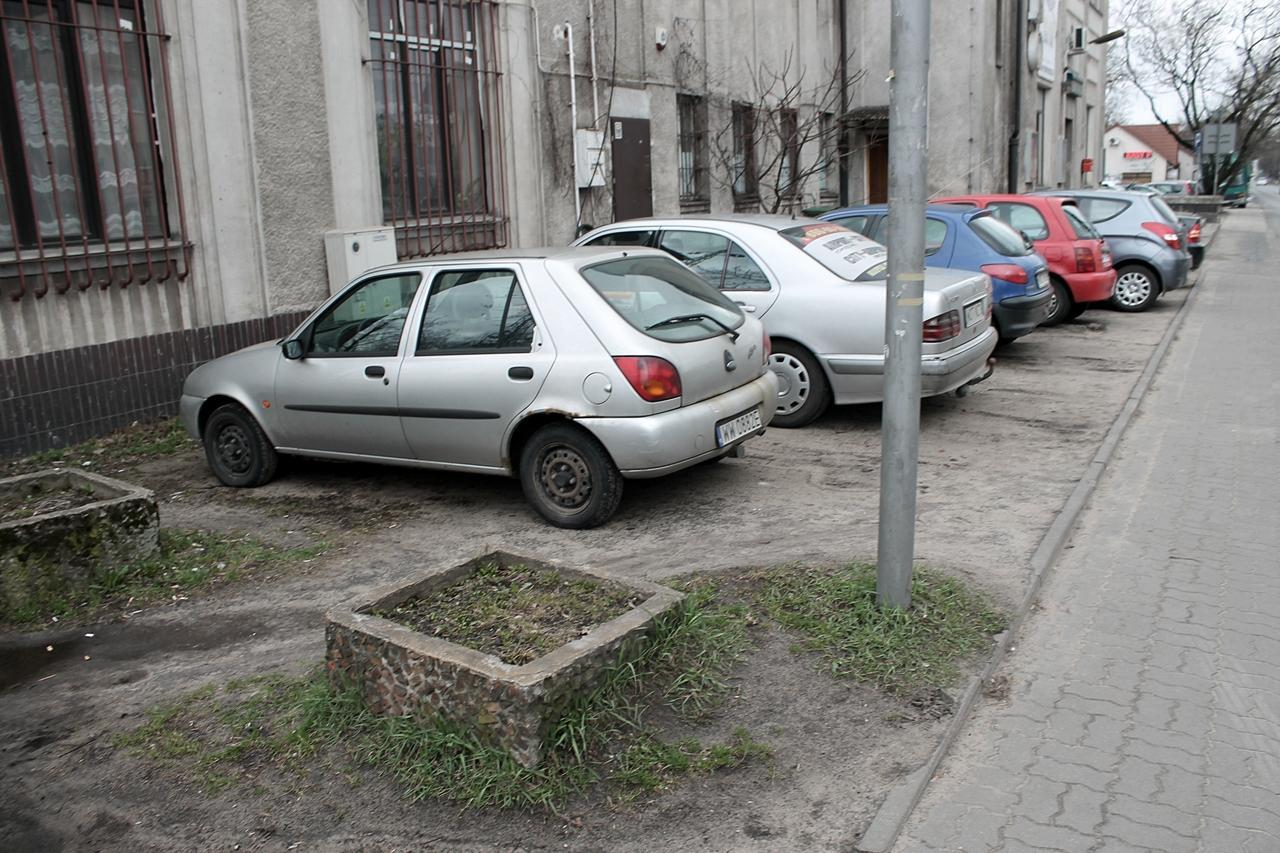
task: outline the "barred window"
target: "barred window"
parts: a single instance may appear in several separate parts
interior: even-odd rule
[[[819,127],[821,167],[818,171],[820,197],[834,197],[838,191],[839,177],[839,132],[834,113],[825,112],[821,114]]]
[[[498,214],[503,202],[499,140],[495,47],[496,7],[492,0],[367,0],[384,221],[396,226],[399,257],[421,256],[446,251],[497,247],[506,243],[506,223]]]
[[[167,60],[159,9],[139,0],[0,0],[0,281],[15,299],[31,289],[40,297],[52,286],[56,291],[187,276],[187,249],[174,151]],[[170,195],[177,195],[177,211],[170,206]]]
[[[795,109],[785,108],[779,111],[780,152],[779,191],[784,196],[793,197],[799,193],[799,156],[800,152],[798,114]]]
[[[678,94],[677,99],[678,139],[678,173],[680,200],[683,206],[707,202],[708,196],[706,181],[706,109],[704,99],[693,95]]]
[[[732,112],[733,173],[732,187],[735,201],[742,202],[750,202],[758,199],[758,182],[755,145],[755,112],[752,106],[745,104],[734,104]]]

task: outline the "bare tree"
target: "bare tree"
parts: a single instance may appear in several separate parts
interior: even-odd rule
[[[1107,127],[1129,123],[1129,96],[1132,90],[1132,84],[1128,71],[1128,66],[1125,53],[1121,50],[1108,46],[1106,57],[1106,80],[1104,110],[1104,119]]]
[[[1185,145],[1192,146],[1204,125],[1217,122],[1237,124],[1237,142],[1234,158],[1215,168],[1210,164],[1206,185],[1216,193],[1229,185],[1260,145],[1280,132],[1280,6],[1272,0],[1245,0],[1229,5],[1171,4],[1164,0],[1132,0],[1125,15],[1129,36],[1126,51],[1126,69],[1133,86],[1147,99],[1158,121]],[[1161,93],[1172,93],[1179,105],[1177,116],[1163,114],[1159,106]]]
[[[822,70],[809,86],[805,67],[796,65],[793,54],[789,51],[778,68],[763,63],[751,70],[749,90],[753,96],[730,104],[731,120],[709,133],[713,180],[732,190],[738,203],[757,203],[766,213],[791,212],[812,195],[806,191],[814,178],[838,165],[839,139],[845,125],[841,110],[841,81],[837,69]],[[853,87],[864,73],[860,70],[850,74],[846,84]]]

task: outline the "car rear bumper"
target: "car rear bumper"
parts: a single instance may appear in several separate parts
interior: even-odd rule
[[[762,432],[773,419],[778,388],[777,375],[771,370],[765,370],[759,378],[721,395],[659,414],[628,418],[579,418],[575,421],[596,436],[608,451],[622,474],[630,479],[662,476],[719,456]],[[722,446],[717,445],[716,424],[757,407],[761,412],[762,430]]]
[[[921,396],[935,396],[949,392],[987,373],[987,362],[997,344],[998,336],[996,328],[989,328],[986,332],[960,348],[934,356],[926,356],[922,359]]]
[[[999,328],[999,333],[1002,338],[1009,339],[1020,337],[1034,330],[1048,315],[1052,297],[1052,289],[1047,289],[1035,295],[1010,297],[1001,301],[994,306],[995,319]]]
[[[1090,273],[1073,273],[1064,277],[1073,299],[1077,303],[1103,302],[1109,300],[1114,293],[1117,277],[1117,271],[1114,268]]]
[[[1181,288],[1187,286],[1189,282],[1189,272],[1191,265],[1191,256],[1188,252],[1179,251],[1174,259],[1161,262],[1159,266],[1163,290],[1167,291]]]

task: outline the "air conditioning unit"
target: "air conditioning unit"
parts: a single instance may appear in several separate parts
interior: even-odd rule
[[[398,262],[394,228],[386,226],[342,231],[330,231],[325,234],[326,259],[328,268],[330,294],[336,294],[355,278],[367,270]]]
[[[1073,98],[1083,96],[1084,92],[1084,82],[1080,75],[1075,72],[1070,70],[1066,70],[1063,79],[1063,89],[1066,95]]]
[[[1084,27],[1078,26],[1073,28],[1070,33],[1070,37],[1069,50],[1085,50],[1086,44],[1086,31]]]

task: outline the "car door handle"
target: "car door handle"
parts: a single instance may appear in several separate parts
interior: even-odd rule
[[[534,376],[534,372],[533,368],[526,366],[513,366],[508,371],[508,375],[511,379],[524,381],[531,380]]]
[[[756,310],[756,306],[745,303],[738,301],[734,301],[747,313],[755,313],[757,309]]]
[[[380,365],[370,365],[365,368],[364,372],[367,377],[375,378],[384,377],[386,372],[384,367]]]

